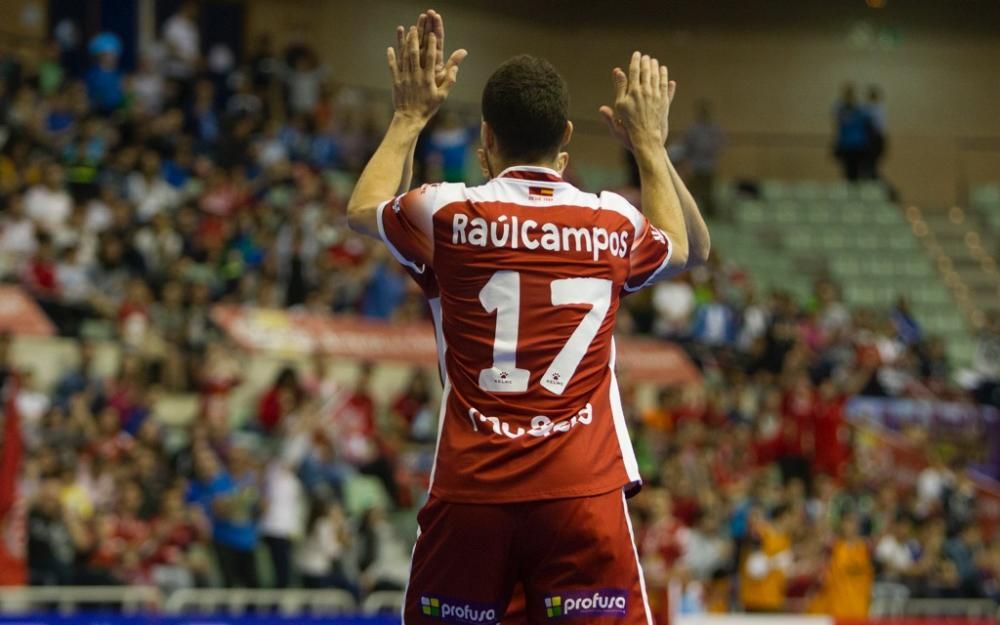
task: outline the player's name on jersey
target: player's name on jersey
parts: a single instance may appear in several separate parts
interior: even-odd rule
[[[629,231],[609,231],[605,228],[596,226],[588,227],[576,227],[546,222],[539,222],[533,219],[521,219],[517,216],[501,215],[494,220],[470,216],[464,213],[456,213],[452,219],[452,244],[459,245],[534,250],[539,248],[554,252],[589,252],[595,262],[603,251],[623,259],[629,252]]]
[[[511,427],[510,423],[499,417],[485,415],[473,406],[469,408],[468,413],[474,430],[479,431],[478,422],[492,425],[492,430],[494,434],[506,436],[507,438],[514,439],[527,435],[535,437],[547,437],[553,434],[568,432],[580,425],[585,426],[593,422],[593,405],[588,403],[577,414],[565,420],[555,421],[544,415],[537,415],[531,419],[530,428],[526,430],[522,427]]]

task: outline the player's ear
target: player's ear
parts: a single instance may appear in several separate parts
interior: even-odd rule
[[[555,169],[561,176],[568,166],[570,156],[568,152],[561,151],[558,155],[556,161],[556,165]]]
[[[573,123],[567,119],[566,125],[562,139],[560,147],[563,148],[569,144],[571,140],[574,128]]]
[[[495,137],[488,123],[484,119],[481,123],[481,143],[484,149],[493,149],[495,140]]]
[[[476,154],[479,161],[483,177],[488,180],[492,178],[492,175],[490,171],[489,162],[484,148],[477,148]]]

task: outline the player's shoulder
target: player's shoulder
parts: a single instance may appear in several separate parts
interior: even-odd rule
[[[446,202],[464,199],[466,195],[467,187],[465,183],[459,182],[438,182],[436,183],[427,183],[414,190],[413,192],[437,202]]]
[[[394,210],[398,212],[404,207],[410,210],[418,209],[422,212],[432,213],[451,203],[466,200],[466,185],[462,183],[450,183],[442,182],[424,184],[397,197],[393,205]]]
[[[630,221],[637,232],[641,230],[644,222],[644,216],[627,198],[620,194],[612,191],[605,190],[600,193],[600,209],[611,211],[621,215]]]

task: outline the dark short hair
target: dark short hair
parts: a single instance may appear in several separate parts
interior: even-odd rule
[[[482,98],[482,115],[497,137],[499,151],[507,160],[537,161],[552,156],[558,151],[566,128],[569,97],[565,81],[548,61],[528,55],[520,55],[507,60],[491,75],[484,88]]]

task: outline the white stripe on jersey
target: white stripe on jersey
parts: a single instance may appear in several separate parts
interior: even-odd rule
[[[432,489],[435,476],[447,405],[451,389],[451,384],[445,366],[445,355],[447,348],[443,332],[443,325],[440,298],[432,298],[427,300],[431,309],[433,321],[435,328],[436,342],[438,354],[439,370],[444,384],[439,411],[439,421],[432,468],[429,480],[428,493]]]
[[[624,290],[628,292],[634,292],[640,290],[649,286],[658,280],[660,275],[667,267],[671,259],[674,248],[672,242],[667,234],[662,231],[657,231],[661,233],[666,240],[666,244],[668,248],[666,256],[659,267],[652,273],[642,285],[635,287],[629,286],[627,282],[623,285]]]
[[[635,229],[635,238],[633,241],[641,236],[643,227],[645,220],[641,212],[630,203],[622,196],[616,193],[608,191],[603,191],[600,196],[600,204],[603,209],[610,210],[618,213],[627,218],[633,225]]]
[[[639,579],[640,588],[643,601],[647,625],[653,625],[653,620],[649,602],[641,563],[637,548],[635,536],[628,508],[627,500],[623,491],[622,498],[625,518],[629,532],[633,551],[635,557]]]
[[[426,268],[423,264],[419,266],[404,257],[399,251],[386,234],[384,226],[383,215],[384,211],[388,205],[396,201],[396,197],[379,205],[377,209],[377,224],[380,237],[396,260],[403,265],[411,268],[419,274],[423,274]]]
[[[609,400],[616,432],[627,476],[632,484],[641,482],[637,460],[630,439],[626,420],[622,406],[618,381],[615,373],[616,353],[616,344],[612,337],[611,350],[611,355],[609,366],[611,378],[610,383],[610,395]]]

